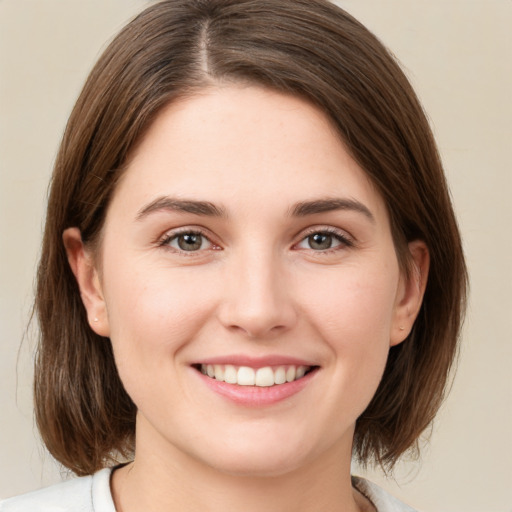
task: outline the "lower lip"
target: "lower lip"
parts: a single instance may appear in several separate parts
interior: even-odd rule
[[[291,382],[267,387],[249,386],[243,386],[219,381],[204,375],[194,369],[196,373],[209,388],[216,393],[236,404],[251,407],[261,407],[276,404],[298,393],[308,385],[317,373],[318,367],[298,380]]]

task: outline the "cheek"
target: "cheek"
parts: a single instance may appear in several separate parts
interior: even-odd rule
[[[389,265],[381,265],[374,269],[367,267],[346,267],[342,269],[331,269],[323,275],[317,275],[315,279],[315,286],[304,287],[303,293],[304,299],[303,303],[309,312],[310,316],[315,319],[318,328],[332,333],[333,338],[340,343],[349,345],[352,336],[365,344],[372,345],[384,338],[388,344],[396,297],[399,275],[397,267]]]
[[[334,381],[339,382],[339,388],[332,391],[333,401],[340,400],[339,393],[344,390],[344,400],[349,400],[360,414],[366,407],[376,390],[383,374],[390,346],[390,335],[398,277],[398,271],[391,267],[364,272],[354,268],[344,272],[339,272],[329,278],[316,281],[317,286],[309,292],[306,305],[307,313],[315,330],[328,346],[332,357],[336,362],[332,368]]]
[[[179,358],[173,357],[194,337],[204,324],[212,307],[212,297],[200,289],[201,278],[192,279],[186,272],[150,267],[134,272],[132,266],[125,268],[119,263],[115,268],[110,268],[109,279],[105,284],[106,298],[112,343],[118,368],[124,383],[127,378],[136,381],[138,374],[155,372],[162,367],[168,374],[173,374],[172,366],[179,363]]]

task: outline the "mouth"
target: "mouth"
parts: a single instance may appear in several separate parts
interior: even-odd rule
[[[197,364],[193,366],[195,369],[211,379],[217,381],[240,386],[249,386],[265,388],[279,386],[297,381],[303,378],[319,368],[318,366],[293,365],[265,366],[257,368],[246,366],[238,366],[230,364]]]

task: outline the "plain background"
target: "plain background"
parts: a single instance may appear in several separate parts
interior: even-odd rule
[[[512,144],[512,0],[342,0],[338,2],[375,32],[397,56],[412,81],[430,117],[445,164],[464,239],[471,280],[471,298],[458,374],[451,394],[441,410],[420,462],[401,463],[393,480],[386,480],[377,472],[370,477],[423,512],[512,512],[512,390],[510,377],[512,364],[512,270],[512,219],[510,151]],[[31,402],[31,371],[34,336],[28,336],[21,346],[32,300],[33,280],[41,236],[47,183],[63,128],[82,83],[106,42],[147,2],[135,0],[0,0],[0,441],[0,498],[27,491],[59,480],[59,470],[40,446],[33,422]]]

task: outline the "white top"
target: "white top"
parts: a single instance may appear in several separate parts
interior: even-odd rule
[[[0,512],[116,512],[110,488],[110,478],[112,469],[106,468],[90,476],[77,478],[36,491],[6,500],[0,501]],[[416,512],[412,508],[402,503],[374,484],[364,479],[357,477],[353,477],[352,482],[355,488],[368,498],[374,505],[378,512]]]

